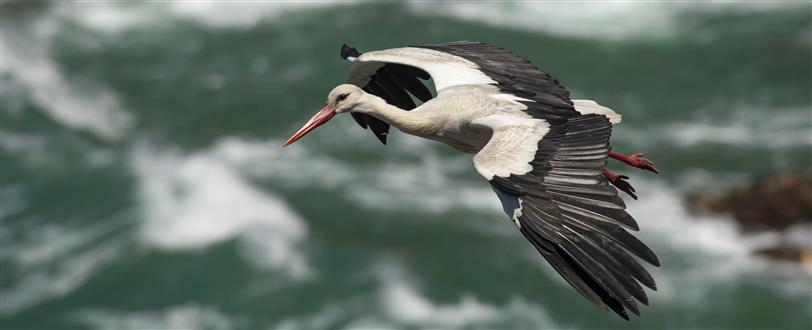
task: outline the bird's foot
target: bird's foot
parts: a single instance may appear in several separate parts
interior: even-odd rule
[[[628,156],[627,156],[612,152],[609,152],[609,157],[616,159],[625,163],[631,166],[656,173],[659,173],[655,166],[653,162],[644,157],[644,153],[634,153]]]
[[[613,186],[626,193],[632,197],[633,199],[637,200],[637,196],[635,194],[635,190],[628,181],[624,181],[628,179],[627,176],[612,172],[606,169],[603,169],[603,174]]]

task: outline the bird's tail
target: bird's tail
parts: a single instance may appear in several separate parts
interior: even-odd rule
[[[576,110],[583,115],[590,114],[600,114],[604,115],[609,118],[611,124],[616,125],[620,123],[622,119],[622,116],[611,109],[607,107],[603,106],[592,100],[572,100]]]

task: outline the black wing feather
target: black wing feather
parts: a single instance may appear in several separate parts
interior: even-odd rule
[[[637,300],[648,305],[648,298],[640,283],[656,291],[656,286],[652,277],[629,253],[633,254],[653,265],[660,265],[656,255],[644,244],[624,229],[638,230],[637,222],[624,210],[625,204],[600,173],[606,162],[611,125],[606,117],[601,115],[584,115],[567,119],[563,124],[551,126],[549,131],[539,143],[536,157],[532,163],[533,171],[523,175],[493,178],[490,182],[500,192],[518,197],[521,203],[521,214],[518,218],[521,231],[542,254],[547,261],[579,292],[600,307],[608,307],[624,318],[629,319],[626,310],[639,315]]]
[[[381,75],[377,75],[374,81],[387,95],[387,101],[400,108],[406,110],[410,110],[415,109],[416,105],[406,90],[394,82],[390,74],[383,74]]]
[[[528,108],[526,112],[537,118],[544,119],[554,125],[564,123],[566,119],[576,117],[580,115],[574,108],[567,89],[560,85],[558,81],[534,65],[529,61],[507,50],[480,42],[460,41],[448,43],[422,46],[420,47],[444,52],[464,58],[478,65],[479,70],[497,82],[497,86],[501,91],[534,101],[532,102],[523,102]]]
[[[430,91],[418,79],[430,79],[429,74],[418,68],[395,63],[387,63],[378,69],[371,77],[366,86],[360,86],[368,93],[381,97],[388,103],[405,110],[410,110],[417,107],[409,94],[410,93],[422,101],[425,102],[432,98]],[[369,128],[382,144],[386,144],[390,125],[383,121],[368,114],[352,113],[354,120],[363,128]],[[345,44],[341,50],[341,57],[345,59],[352,57],[358,57],[362,54],[356,49]]]
[[[394,82],[407,91],[416,97],[423,102],[427,102],[429,100],[433,97],[429,89],[421,82],[417,78],[417,76],[413,76],[405,74],[396,74],[390,74],[390,76]]]
[[[352,117],[358,124],[360,126],[365,129],[368,127],[367,120],[366,122],[366,117],[364,114],[351,112],[352,113],[350,113]]]

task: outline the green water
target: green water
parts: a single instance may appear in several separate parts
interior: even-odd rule
[[[321,4],[239,3],[201,10],[193,5],[120,3],[2,3],[2,100],[0,106],[0,327],[7,329],[104,328],[484,328],[651,329],[655,328],[812,329],[812,275],[796,266],[750,257],[750,252],[775,237],[742,235],[725,216],[693,215],[681,204],[685,192],[720,189],[780,171],[812,166],[812,11],[808,4],[777,6],[723,6],[640,4],[619,19],[636,20],[635,12],[657,10],[673,20],[663,32],[642,21],[634,32],[610,37],[597,22],[580,22],[593,36],[563,34],[555,30],[462,18],[463,7],[432,11],[429,4]],[[658,176],[620,167],[638,189],[640,201],[627,201],[641,228],[640,236],[659,254],[663,267],[652,270],[660,291],[649,293],[651,304],[629,322],[594,307],[558,278],[507,220],[490,188],[472,170],[469,157],[444,146],[394,132],[385,147],[347,118],[337,118],[283,152],[279,144],[318,107],[332,86],[343,82],[348,65],[337,54],[342,42],[367,50],[467,39],[488,42],[520,53],[563,82],[576,98],[594,99],[624,114],[611,142],[619,152],[645,152],[663,173]],[[538,4],[512,3],[493,15],[530,15]],[[808,227],[792,234],[812,245]]]

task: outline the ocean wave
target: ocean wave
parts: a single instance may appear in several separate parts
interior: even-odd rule
[[[680,18],[687,13],[699,11],[728,11],[747,12],[773,10],[800,7],[804,3],[780,2],[714,2],[703,4],[654,2],[640,3],[614,2],[589,3],[573,2],[514,2],[448,3],[417,1],[407,1],[406,8],[414,14],[446,17],[532,31],[538,31],[568,37],[614,40],[630,38],[658,38],[670,36],[680,27]],[[134,26],[151,24],[160,19],[171,18],[189,20],[213,28],[249,28],[265,21],[271,21],[291,12],[341,6],[363,6],[368,4],[357,1],[267,1],[251,2],[168,1],[137,6],[123,5],[111,2],[73,3],[59,3],[53,11],[56,16],[63,19],[67,18],[100,31],[117,32]]]
[[[563,328],[560,324],[554,321],[542,306],[529,302],[524,297],[516,296],[500,304],[484,301],[471,293],[463,293],[456,302],[436,302],[418,289],[417,281],[398,261],[391,259],[384,259],[370,265],[373,280],[377,282],[377,290],[367,294],[355,295],[325,304],[316,312],[286,319],[270,326],[277,329],[309,329],[328,328],[361,329],[372,328],[383,329],[411,327],[422,328],[466,328],[480,326],[492,327],[498,324],[512,324],[519,327],[538,328]]]
[[[22,133],[0,129],[0,150],[13,159],[13,161],[32,171],[60,171],[67,156],[71,158],[70,154],[75,151],[84,157],[75,160],[90,168],[102,168],[110,166],[118,157],[114,150],[87,143],[78,143],[55,150],[52,145],[62,142],[60,134],[42,134]],[[3,216],[5,205],[0,208],[0,220]],[[57,127],[48,132],[56,132]],[[10,207],[16,206],[11,203]]]
[[[616,138],[633,143],[651,146],[674,145],[682,148],[706,144],[716,144],[736,146],[761,146],[775,148],[806,146],[812,146],[812,117],[810,117],[809,108],[800,107],[796,108],[772,109],[752,106],[740,107],[733,107],[738,110],[724,112],[707,110],[696,111],[693,120],[674,121],[661,125],[643,128],[630,123],[617,127],[615,134]],[[710,113],[718,114],[725,113],[721,118],[708,118]]]
[[[56,18],[69,20],[95,30],[116,33],[134,27],[158,23],[162,20],[171,19],[189,20],[213,28],[249,28],[264,21],[275,19],[293,11],[317,9],[327,7],[353,5],[356,1],[252,1],[230,2],[202,1],[187,1],[178,0],[147,3],[136,6],[107,1],[75,3],[69,2],[58,2],[51,12]]]
[[[138,179],[138,193],[144,213],[145,221],[141,230],[141,236],[146,244],[160,249],[179,250],[200,249],[213,244],[237,238],[244,244],[250,260],[276,268],[282,268],[295,278],[306,278],[312,271],[297,246],[306,237],[307,229],[303,220],[274,193],[255,187],[242,176],[239,170],[217,155],[205,152],[188,155],[167,151],[155,151],[142,145],[133,151],[131,163]]]
[[[487,24],[547,33],[567,37],[599,39],[605,40],[662,38],[674,35],[681,26],[680,19],[682,15],[695,11],[735,11],[746,12],[801,7],[804,3],[758,2],[711,2],[702,4],[682,2],[618,2],[614,1],[600,2],[539,2],[535,1],[511,2],[492,2],[444,3],[417,1],[409,1],[410,8],[416,13],[423,15],[437,15],[470,21],[482,22]]]
[[[4,182],[0,187],[0,221],[4,220],[13,215],[23,210],[28,205],[25,201],[26,192],[26,188],[23,184],[8,182]],[[0,226],[0,230],[6,227]],[[2,137],[0,134],[0,141],[2,141]]]
[[[421,294],[411,282],[408,274],[402,267],[386,262],[378,266],[378,279],[381,283],[380,298],[385,314],[399,323],[423,327],[434,327],[459,328],[479,324],[503,321],[509,320],[540,328],[562,328],[562,326],[553,321],[546,311],[540,306],[527,302],[524,298],[514,297],[506,304],[500,306],[487,303],[482,301],[472,294],[465,294],[455,303],[441,304],[435,303],[428,297]]]
[[[405,211],[409,210],[435,214],[444,213],[456,208],[480,211],[491,211],[497,213],[501,210],[501,206],[487,183],[483,180],[475,181],[479,177],[463,178],[457,178],[451,175],[445,163],[428,155],[416,163],[385,163],[366,174],[367,179],[351,188],[348,194],[366,208],[394,211]]]
[[[259,141],[224,138],[214,145],[212,152],[232,160],[234,164],[257,178],[273,180],[288,187],[309,187],[316,186],[327,189],[349,188],[342,196],[350,198],[366,208],[395,211],[409,210],[436,214],[446,212],[456,207],[486,211],[500,212],[501,206],[486,182],[473,173],[470,157],[463,155],[452,157],[443,157],[426,142],[413,137],[399,136],[399,141],[391,142],[386,151],[410,158],[382,158],[378,164],[357,164],[332,157],[327,153],[312,152],[306,144],[280,149],[281,140]],[[325,138],[326,148],[335,153],[337,148],[349,148],[356,144],[344,138],[340,145],[332,145],[329,138]],[[369,141],[369,136],[357,137],[366,141],[357,143],[362,145]],[[341,131],[339,127],[333,131]]]
[[[187,304],[183,305],[171,306],[159,311],[119,311],[103,309],[92,309],[75,312],[73,318],[90,327],[98,329],[225,329],[235,328],[235,324],[229,317],[214,307],[195,304]]]
[[[28,23],[13,25],[6,23],[0,32],[0,72],[4,85],[22,84],[28,95],[15,95],[8,85],[2,88],[4,98],[15,98],[28,97],[53,119],[69,127],[82,131],[87,131],[103,138],[111,140],[120,138],[126,134],[134,124],[134,119],[130,113],[124,109],[116,94],[101,86],[86,86],[81,90],[71,81],[66,78],[53,60],[49,48],[55,35],[60,29],[59,22],[47,17],[40,17]],[[10,106],[8,112],[3,115],[11,116],[16,114]]]
[[[487,24],[555,34],[570,37],[608,38],[614,39],[652,35],[661,36],[669,33],[674,27],[674,14],[667,9],[669,6],[651,3],[644,4],[620,2],[582,3],[548,2],[520,2],[500,3],[496,2],[480,3],[448,3],[444,4],[431,2],[411,1],[411,8],[417,13],[425,15],[441,15],[464,20],[482,22]]]
[[[2,289],[3,299],[0,299],[0,315],[14,314],[45,301],[71,293],[103,268],[116,260],[123,252],[129,241],[122,237],[110,238],[107,233],[123,224],[119,219],[111,219],[88,228],[79,228],[51,225],[30,226],[12,229],[4,224],[3,228],[4,232],[0,252],[0,257],[5,265],[14,265],[17,272],[22,275],[9,282],[11,285]]]
[[[218,27],[226,27],[237,26],[241,27],[252,26],[266,19],[272,19],[294,10],[303,10],[321,8],[331,6],[344,6],[353,4],[357,1],[270,1],[230,3],[226,2],[199,2],[175,1],[170,3],[171,11],[176,15],[193,19],[203,24]]]

